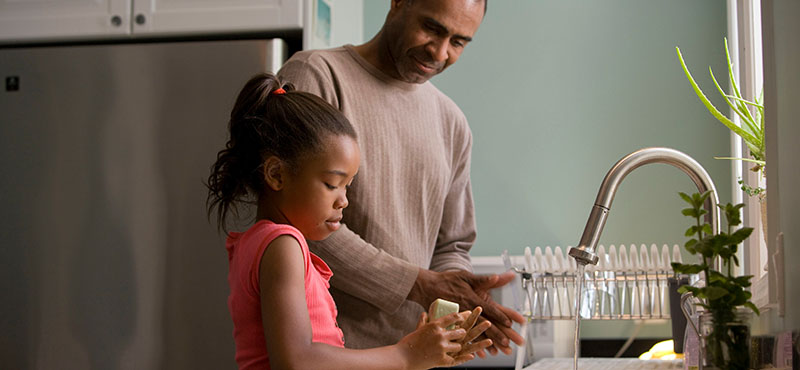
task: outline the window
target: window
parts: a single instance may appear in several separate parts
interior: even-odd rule
[[[766,230],[762,220],[766,220],[766,198],[759,202],[759,197],[745,194],[740,188],[738,181],[742,180],[746,186],[766,188],[766,178],[759,172],[750,171],[754,164],[743,161],[735,161],[733,165],[734,180],[734,203],[746,203],[743,219],[745,225],[752,226],[755,230],[745,242],[740,255],[741,266],[739,272],[743,274],[753,275],[752,300],[760,308],[767,308],[774,299],[774,288],[770,289],[768,274],[770,266]],[[752,101],[757,96],[760,100],[763,89],[763,80],[761,6],[761,0],[729,0],[729,47],[734,65],[734,74],[738,76],[740,90],[744,98]],[[732,157],[745,157],[749,156],[740,138],[732,133]],[[735,118],[735,122],[739,123],[738,115],[730,114]]]

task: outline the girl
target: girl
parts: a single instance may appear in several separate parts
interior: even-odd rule
[[[481,308],[447,316],[429,322],[423,312],[416,330],[394,345],[366,350],[345,350],[343,334],[336,324],[336,307],[328,290],[331,271],[323,261],[309,251],[306,240],[323,240],[339,228],[343,209],[349,204],[345,194],[359,167],[360,153],[353,127],[339,111],[312,94],[296,91],[268,73],[250,78],[240,93],[231,113],[228,143],[219,153],[208,180],[209,194],[208,199],[209,215],[216,209],[219,227],[224,230],[229,212],[236,213],[239,202],[255,201],[257,222],[244,233],[230,232],[226,245],[229,256],[229,283],[231,290],[228,302],[233,321],[237,364],[244,369],[419,369],[460,364],[473,358],[473,353],[492,345],[490,340],[470,342],[489,327],[488,321],[473,327]],[[454,330],[445,330],[452,324],[461,324]]]

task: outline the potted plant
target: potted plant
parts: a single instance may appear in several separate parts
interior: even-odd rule
[[[701,194],[697,193],[690,196],[684,193],[679,194],[691,207],[682,210],[683,214],[694,219],[694,224],[686,230],[685,236],[694,237],[685,243],[685,249],[693,255],[699,255],[701,262],[692,264],[672,263],[673,270],[677,273],[686,274],[704,274],[705,286],[698,287],[686,285],[679,288],[678,293],[692,293],[704,311],[700,317],[701,359],[705,368],[734,369],[748,369],[750,365],[749,350],[749,328],[747,320],[750,310],[758,315],[760,310],[750,301],[752,295],[748,290],[752,276],[733,276],[733,266],[738,266],[737,248],[754,230],[749,227],[736,228],[741,224],[740,211],[744,204],[718,206],[724,214],[727,224],[727,230],[713,234],[711,226],[703,221],[703,216],[708,212],[702,207],[712,191]],[[715,260],[720,260],[719,270],[714,269]]]
[[[750,158],[714,157],[718,159],[726,159],[747,161],[754,164],[751,170],[758,173],[760,181],[764,181],[766,167],[763,92],[752,101],[743,98],[740,92],[733,73],[733,67],[730,57],[726,37],[724,41],[730,83],[732,94],[726,93],[719,85],[710,66],[709,72],[716,87],[728,105],[742,121],[741,127],[719,111],[708,99],[690,73],[678,47],[676,49],[679,60],[685,74],[697,95],[708,110],[713,116],[743,140],[749,151]],[[766,232],[766,189],[759,186],[751,186],[745,183],[743,179],[739,179],[738,182],[744,192],[751,196],[757,196],[761,206],[762,227]]]

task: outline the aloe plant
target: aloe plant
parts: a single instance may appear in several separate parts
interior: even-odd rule
[[[727,43],[725,38],[725,49],[732,94],[728,94],[721,88],[714,75],[713,71],[709,66],[709,72],[716,87],[728,105],[740,118],[742,125],[738,125],[718,110],[705,95],[688,69],[682,56],[680,49],[676,47],[677,54],[683,69],[696,94],[711,114],[724,125],[743,139],[749,150],[751,158],[714,157],[718,159],[727,159],[747,161],[756,164],[750,170],[758,172],[763,176],[766,164],[765,159],[764,118],[763,92],[752,101],[743,98],[739,90],[733,74],[733,66],[731,61]],[[743,190],[750,192],[743,185]],[[751,111],[750,107],[756,108]]]

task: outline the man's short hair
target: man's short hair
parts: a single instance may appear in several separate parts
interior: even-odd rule
[[[484,17],[486,13],[488,8],[488,1],[490,0],[472,0],[475,1],[483,1],[484,5],[484,15],[483,13]],[[412,0],[408,0],[407,3],[408,4],[412,3],[414,1]]]

